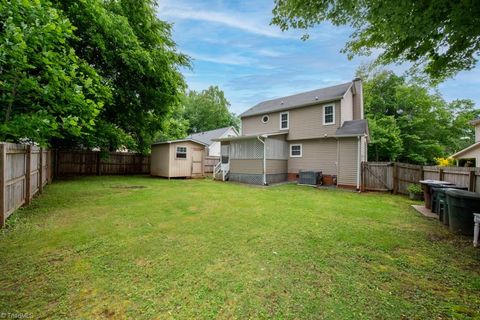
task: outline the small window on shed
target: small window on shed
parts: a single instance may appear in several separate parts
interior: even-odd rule
[[[182,159],[186,159],[187,157],[187,148],[185,147],[177,146],[176,151],[176,158]]]

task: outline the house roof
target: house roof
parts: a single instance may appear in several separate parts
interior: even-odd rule
[[[341,84],[325,88],[318,89],[289,96],[279,98],[262,102],[249,109],[240,115],[240,118],[256,115],[296,108],[318,103],[331,101],[341,99],[350,88],[354,82],[349,82],[347,83]]]
[[[231,127],[226,127],[212,130],[193,134],[192,134],[186,138],[188,138],[203,142],[203,143],[207,145],[211,145],[214,141],[214,139],[221,138],[228,130],[233,129],[237,136],[239,134],[238,133],[234,127],[230,126]]]
[[[479,141],[460,151],[450,156],[453,158],[457,158],[463,154],[474,149],[478,147],[480,147],[480,141]]]
[[[368,129],[368,124],[367,120],[361,119],[362,120],[357,120],[345,121],[341,127],[336,130],[335,136],[352,136],[367,135],[369,134]]]
[[[205,143],[194,139],[189,138],[185,138],[185,139],[172,140],[168,141],[156,142],[151,145],[155,145],[168,144],[174,143],[185,142],[192,142],[200,144],[206,146],[208,146],[209,145]]]

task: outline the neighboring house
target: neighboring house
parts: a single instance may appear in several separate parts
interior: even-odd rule
[[[470,124],[475,126],[475,143],[468,147],[452,155],[451,157],[456,160],[457,166],[459,165],[460,160],[474,160],[473,166],[480,167],[480,119],[475,119],[470,122]]]
[[[221,146],[222,163],[215,168],[215,176],[234,181],[256,184],[268,184],[297,179],[299,171],[321,171],[326,179],[336,180],[338,186],[360,189],[360,180],[361,162],[367,159],[368,126],[363,114],[363,100],[362,83],[360,79],[356,79],[351,82],[259,103],[240,115],[241,121],[241,136],[228,138],[220,138]]]
[[[239,135],[238,131],[232,126],[229,127],[221,128],[203,132],[192,134],[186,138],[188,138],[202,142],[208,145],[207,152],[207,156],[215,156],[220,157],[220,141],[213,141],[213,139],[217,139],[221,138],[237,136]]]

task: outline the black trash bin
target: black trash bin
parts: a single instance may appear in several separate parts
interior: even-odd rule
[[[440,185],[452,185],[454,184],[447,181],[431,180],[422,180],[418,182],[421,184],[424,194],[425,206],[427,209],[431,209],[431,192],[432,192],[431,188]]]
[[[444,203],[440,204],[440,198],[444,200],[445,199],[445,195],[444,190],[448,188],[455,189],[464,190],[468,190],[468,187],[464,187],[455,185],[446,185],[442,184],[444,185],[436,185],[431,187],[432,196],[431,197],[431,211],[440,215],[440,207],[444,208]]]
[[[479,212],[480,208],[480,194],[463,190],[447,189],[445,192],[447,201],[448,211],[449,228],[452,232],[465,235],[472,235],[474,230],[474,212]]]

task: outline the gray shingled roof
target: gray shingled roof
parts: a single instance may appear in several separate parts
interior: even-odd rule
[[[262,102],[249,109],[240,115],[241,118],[244,117],[268,113],[278,111],[290,109],[320,102],[325,102],[342,98],[352,84],[352,81],[347,83],[341,84],[329,87],[306,92]]]
[[[204,143],[208,145],[211,145],[214,141],[211,140],[219,138],[232,127],[223,127],[225,128],[221,128],[203,132],[192,134],[186,138],[197,140]]]
[[[345,121],[342,126],[336,130],[335,136],[349,136],[368,135],[368,125],[367,120],[361,119],[363,120],[359,120]]]

